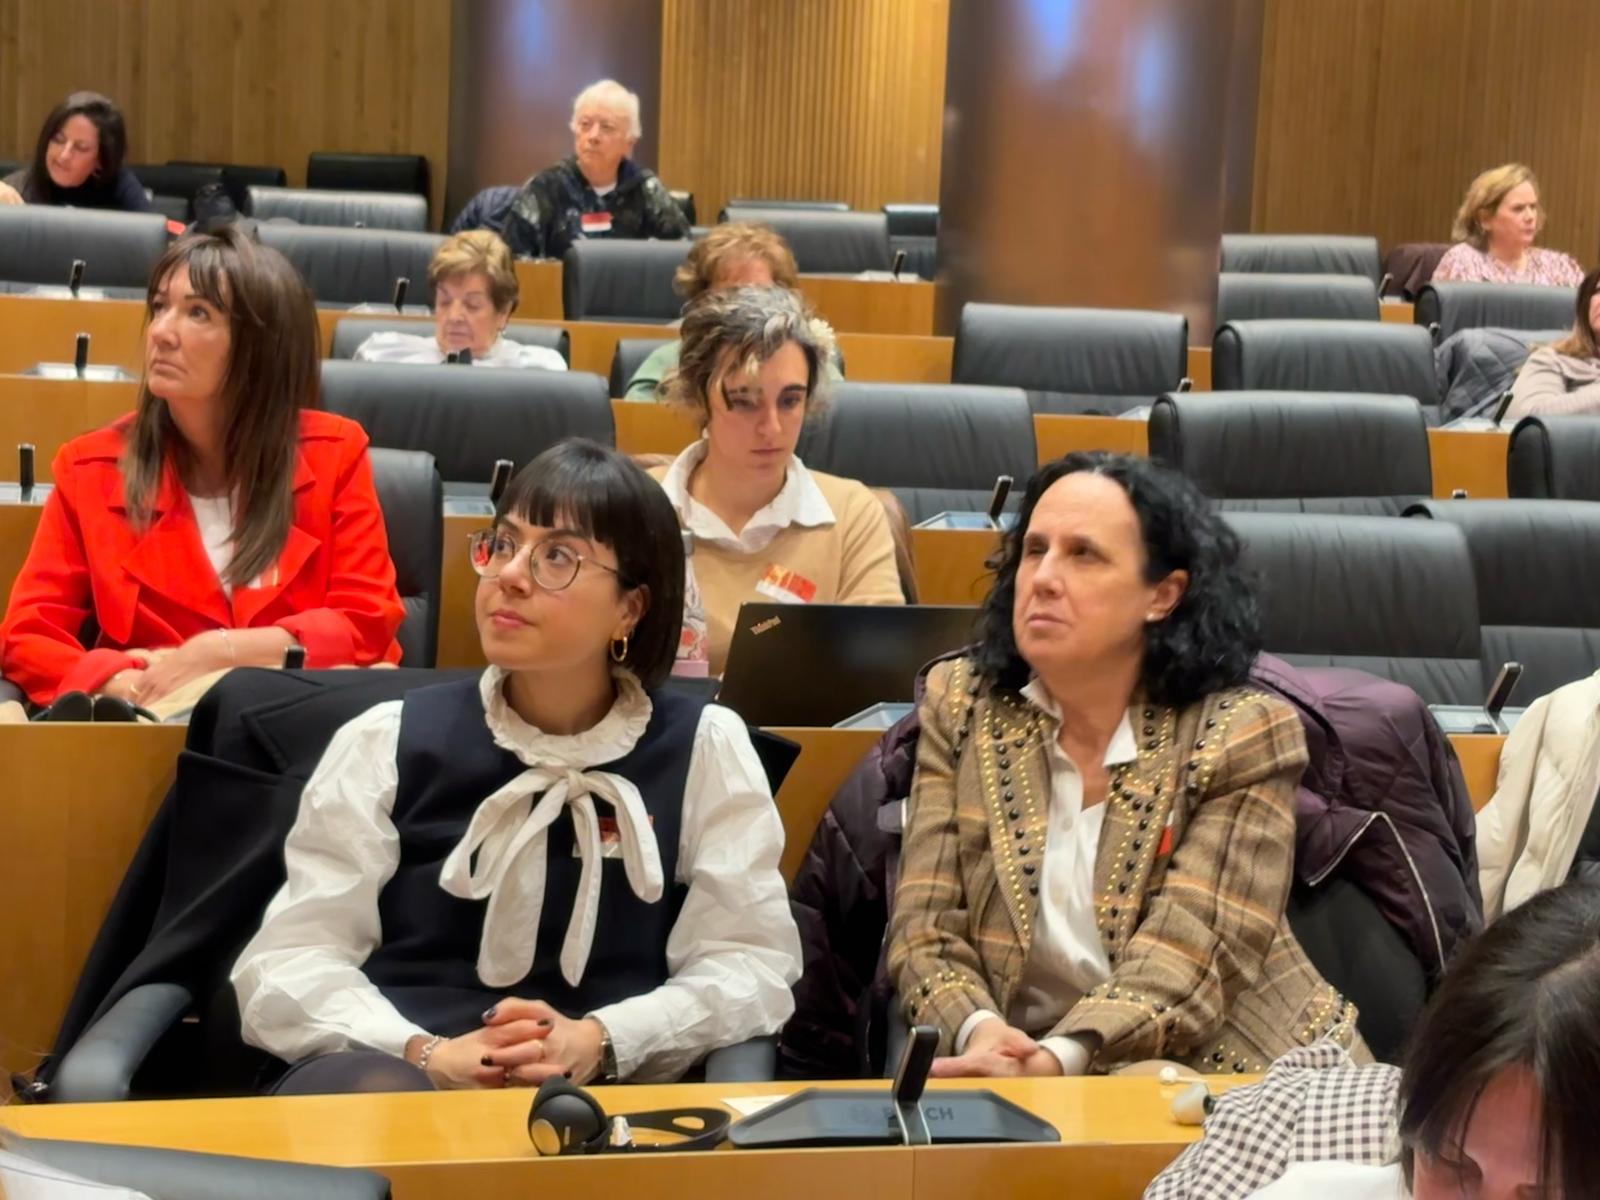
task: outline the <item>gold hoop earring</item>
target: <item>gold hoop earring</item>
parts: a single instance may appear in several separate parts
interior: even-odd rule
[[[612,639],[610,646],[610,655],[612,662],[620,664],[626,660],[629,647],[629,637],[625,635],[620,639]],[[620,650],[617,648],[620,640]]]

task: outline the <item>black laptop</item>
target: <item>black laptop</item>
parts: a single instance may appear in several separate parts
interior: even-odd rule
[[[927,662],[972,643],[978,608],[966,606],[872,606],[765,603],[744,603],[736,618],[718,702],[735,710],[749,725],[828,727],[878,702],[911,702],[916,674]]]

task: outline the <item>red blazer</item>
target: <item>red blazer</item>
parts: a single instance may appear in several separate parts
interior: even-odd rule
[[[41,704],[68,690],[97,691],[114,673],[144,662],[126,651],[176,646],[207,630],[279,626],[288,629],[307,650],[307,667],[399,661],[400,649],[394,638],[404,613],[366,448],[369,440],[355,421],[308,409],[301,414],[292,524],[278,562],[249,586],[235,586],[230,601],[206,552],[190,503],[171,461],[166,464],[147,528],[141,535],[128,520],[119,461],[132,416],[63,445],[53,462],[54,490],[47,499],[30,552],[15,583],[0,634],[0,673]],[[86,650],[78,634],[91,614],[100,628],[95,647]]]

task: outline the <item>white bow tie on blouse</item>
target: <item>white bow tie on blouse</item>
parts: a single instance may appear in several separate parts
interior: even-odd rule
[[[614,760],[632,749],[649,723],[651,703],[632,675],[617,674],[619,695],[611,711],[591,731],[570,737],[548,736],[519,721],[503,697],[504,672],[490,667],[481,683],[487,719],[497,743],[532,765],[480,803],[463,837],[441,868],[440,885],[447,893],[466,900],[488,900],[477,966],[478,976],[490,987],[511,987],[532,970],[546,889],[548,829],[570,807],[581,865],[578,892],[559,958],[563,978],[574,987],[580,983],[590,954],[598,917],[602,853],[595,797],[608,802],[614,810],[626,875],[634,894],[651,904],[663,896],[664,880],[657,841],[638,788],[618,774],[588,769],[589,764]]]

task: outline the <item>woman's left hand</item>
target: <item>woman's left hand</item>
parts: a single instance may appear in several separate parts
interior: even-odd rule
[[[498,1002],[484,1022],[489,1029],[522,1019],[549,1023],[549,1032],[543,1039],[542,1066],[560,1064],[575,1083],[583,1084],[600,1073],[602,1028],[598,1021],[588,1018],[576,1019],[566,1017],[542,1001],[510,998]],[[549,1071],[538,1073],[538,1078],[523,1078],[518,1067],[512,1067],[505,1078],[508,1084],[532,1085],[542,1081]]]
[[[233,658],[225,637],[213,630],[197,635],[174,649],[152,653],[138,687],[135,703],[145,705],[157,702],[180,687],[202,676],[233,665]]]

